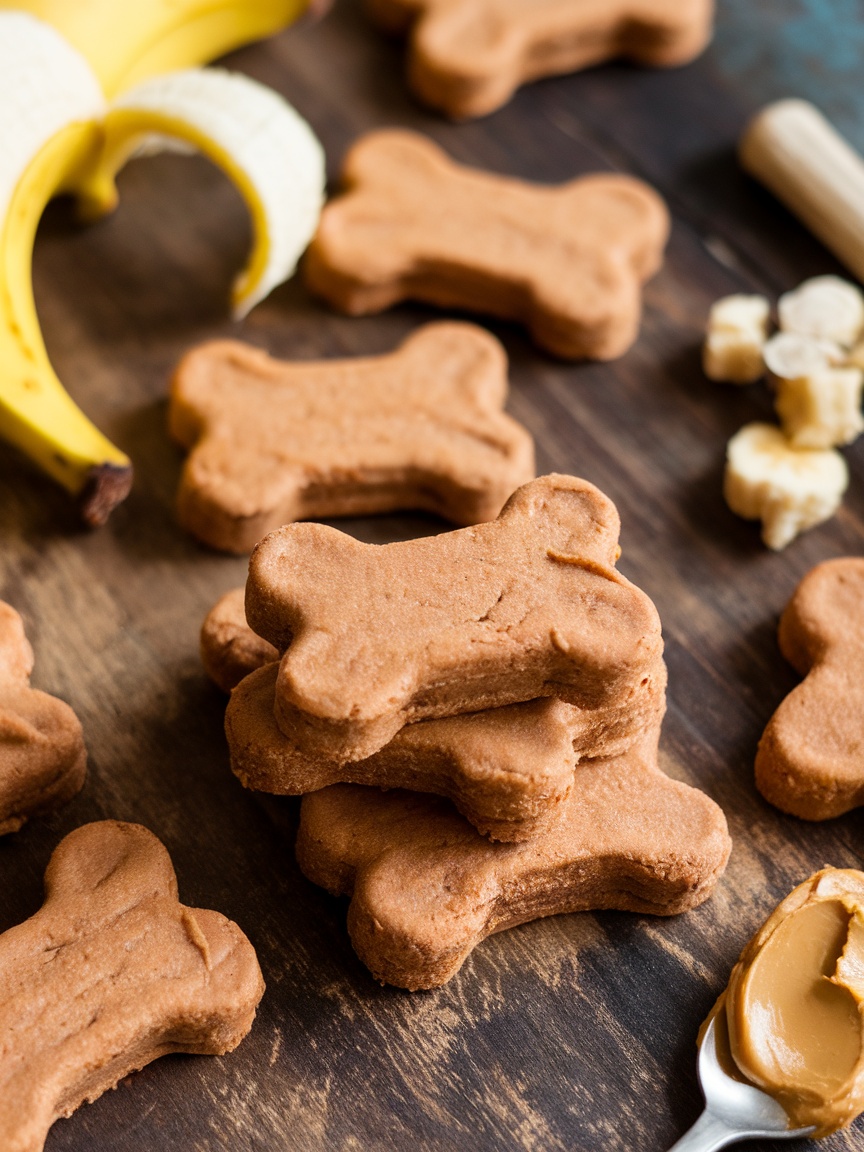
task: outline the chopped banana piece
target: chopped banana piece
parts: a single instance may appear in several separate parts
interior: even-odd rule
[[[765,373],[762,352],[766,340],[770,308],[768,300],[761,296],[732,295],[718,300],[711,309],[703,352],[703,365],[706,376],[715,381],[742,384],[755,382]]]
[[[744,330],[756,330],[766,336],[770,312],[770,304],[766,297],[758,295],[731,295],[717,300],[712,307],[709,316],[709,330],[736,332]]]
[[[861,413],[862,389],[864,385],[864,370],[853,367],[823,369],[811,375],[794,380],[778,379],[776,407],[784,432],[793,447],[817,449],[852,443],[864,429],[864,420]]]
[[[824,369],[845,364],[846,354],[837,342],[817,339],[799,334],[783,332],[774,336],[765,344],[763,352],[766,367],[771,375],[779,379],[794,380],[810,376]]]
[[[836,511],[849,481],[848,469],[842,456],[834,450],[797,450],[791,447],[780,429],[774,425],[755,423],[744,426],[728,444],[724,494],[731,511],[747,519],[760,519],[763,524],[762,539],[769,548],[780,551],[801,532],[830,518]]]
[[[752,333],[721,332],[708,332],[703,348],[703,368],[706,376],[713,381],[743,385],[755,382],[764,375],[763,342]]]
[[[838,277],[829,275],[809,279],[793,291],[781,296],[778,306],[780,325],[783,331],[836,342],[846,347],[852,346],[858,339],[864,327],[864,297],[859,289],[852,284]]]

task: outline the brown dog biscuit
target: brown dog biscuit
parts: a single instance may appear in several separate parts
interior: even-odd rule
[[[340,764],[296,751],[281,732],[274,717],[274,695],[278,668],[275,663],[250,674],[233,692],[224,718],[232,769],[245,786],[270,793],[300,795],[343,782],[427,792],[448,797],[478,831],[500,841],[521,841],[535,834],[552,820],[571,787],[575,765],[584,758],[620,754],[657,726],[665,708],[665,666],[660,658],[656,672],[625,707],[587,712],[550,698],[405,726],[387,746],[363,761]]]
[[[779,641],[782,653],[805,679],[780,705],[766,728],[760,743],[755,764],[757,786],[765,798],[782,810],[811,821],[836,817],[864,803],[864,689],[861,684],[860,665],[864,655],[864,558],[842,558],[820,564],[802,580],[780,620]]]
[[[519,488],[494,522],[431,537],[381,546],[366,545],[324,524],[294,524],[270,534],[252,554],[246,592],[246,615],[251,628],[282,652],[274,709],[280,728],[298,749],[331,760],[363,760],[387,744],[404,724],[553,696],[585,709],[626,706],[655,671],[662,649],[659,618],[651,600],[616,571],[620,520],[612,502],[587,481],[551,474]]]
[[[0,835],[16,831],[32,816],[67,802],[82,788],[86,772],[86,754],[81,726],[72,709],[62,701],[29,686],[34,661],[32,649],[25,636],[23,624],[18,612],[0,600]]]
[[[731,846],[723,813],[705,794],[666,777],[656,766],[657,727],[642,745],[618,760],[585,762],[577,768],[572,789],[553,825],[522,844],[493,844],[480,836],[442,800],[406,792],[385,792],[342,784],[303,798],[296,854],[303,874],[332,893],[351,895],[347,926],[356,952],[378,980],[411,990],[433,988],[451,979],[480,940],[508,927],[544,916],[588,909],[618,909],[669,916],[693,908],[707,898],[725,868]]]
[[[220,598],[205,618],[200,635],[200,654],[204,670],[213,682],[227,694],[253,671],[280,658],[279,652],[268,642],[253,632],[246,622],[245,607],[245,589],[241,587],[230,591]]]
[[[593,174],[556,187],[534,185],[457,165],[430,140],[408,131],[377,131],[362,137],[349,152],[343,171],[344,193],[326,206],[305,263],[307,284],[337,309],[355,315],[377,312],[408,298],[525,322],[537,343],[559,357],[610,359],[622,355],[637,337],[641,308],[641,284],[658,270],[669,231],[668,211],[657,193],[639,180],[616,174]]]
[[[83,826],[65,838],[52,857],[45,875],[46,901],[31,919],[0,935],[0,1057],[0,1147],[11,1152],[40,1152],[52,1123],[116,1085],[125,1075],[170,1052],[222,1054],[232,1050],[250,1029],[264,986],[253,947],[235,924],[215,912],[188,908],[178,903],[176,879],[168,854],[154,835],[139,825],[107,821]]]
[[[294,364],[275,361],[264,352],[238,342],[216,341],[192,351],[181,361],[172,384],[169,420],[172,436],[191,451],[183,472],[178,499],[179,520],[192,534],[215,548],[246,553],[269,531],[294,520],[371,514],[409,508],[430,511],[461,525],[494,519],[513,490],[534,476],[534,443],[526,430],[502,411],[507,393],[507,357],[497,339],[474,325],[447,322],[427,325],[410,336],[395,353],[377,357]]]
[[[426,103],[456,119],[486,115],[505,104],[520,85],[537,78],[571,72],[618,57],[657,67],[679,66],[693,60],[706,47],[712,32],[713,0],[366,0],[366,8],[374,20],[390,31],[411,31],[409,81],[416,94]]]

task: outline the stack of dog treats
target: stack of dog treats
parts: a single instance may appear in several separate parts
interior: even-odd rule
[[[518,487],[496,519],[441,535],[381,546],[369,545],[319,523],[291,523],[266,535],[252,555],[246,589],[229,593],[213,608],[202,629],[202,654],[209,673],[232,693],[225,720],[233,771],[248,788],[303,797],[296,855],[305,876],[333,893],[351,896],[348,925],[355,950],[378,980],[414,991],[446,983],[481,939],[518,923],[565,911],[611,908],[668,915],[692,908],[707,898],[726,865],[730,844],[722,811],[703,794],[662,774],[656,762],[666,683],[659,618],[649,598],[617,572],[619,519],[613,503],[586,480],[551,474]]]
[[[725,866],[730,844],[723,814],[707,797],[662,775],[656,762],[666,683],[659,618],[652,602],[617,572],[619,520],[615,506],[590,483],[567,476],[534,477],[533,441],[505,411],[508,361],[498,341],[475,325],[446,321],[421,327],[388,356],[287,365],[234,342],[205,346],[184,358],[172,386],[170,421],[174,437],[189,451],[178,500],[183,526],[211,547],[252,554],[247,585],[218,603],[203,627],[204,666],[232,694],[225,721],[233,770],[248,788],[303,798],[297,852],[302,872],[331,892],[350,895],[349,928],[355,948],[377,979],[409,989],[433,988],[451,978],[480,939],[511,925],[559,911],[612,908],[671,915],[707,897]],[[660,265],[669,229],[668,211],[654,189],[621,174],[593,174],[552,188],[467,169],[417,133],[384,129],[357,140],[342,166],[343,192],[326,207],[305,263],[306,284],[339,311],[354,315],[376,312],[406,297],[498,315],[524,323],[539,346],[564,358],[612,358],[625,352],[638,333],[642,284]],[[373,547],[310,519],[421,508],[464,527],[433,537]]]
[[[219,602],[203,627],[204,666],[232,696],[225,719],[233,770],[248,788],[303,798],[297,853],[303,873],[332,892],[350,895],[349,930],[357,952],[378,979],[409,989],[433,988],[451,978],[481,938],[521,921],[568,910],[610,908],[669,914],[693,907],[708,895],[725,866],[730,846],[723,814],[707,797],[662,775],[656,762],[666,683],[659,618],[652,602],[617,572],[619,520],[615,506],[590,483],[567,476],[535,477],[532,437],[504,411],[508,362],[499,341],[475,325],[446,321],[420,327],[392,353],[362,359],[285,364],[235,342],[204,346],[183,359],[172,386],[170,421],[173,436],[189,451],[179,495],[180,520],[198,539],[218,549],[252,553],[247,586]],[[308,286],[340,311],[355,315],[378,311],[406,297],[503,316],[524,323],[539,346],[560,357],[608,359],[627,351],[639,328],[641,285],[660,265],[669,229],[668,211],[655,190],[629,177],[601,172],[555,187],[530,185],[460,166],[422,135],[388,129],[365,135],[351,147],[343,168],[343,191],[325,210],[304,267]],[[310,519],[420,508],[463,526],[434,537],[372,547]]]

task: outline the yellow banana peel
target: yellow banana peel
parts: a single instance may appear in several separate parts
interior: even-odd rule
[[[126,6],[111,0],[32,0],[12,6],[0,0],[0,433],[79,499],[85,521],[101,525],[131,488],[132,463],[93,426],[71,400],[51,367],[41,334],[32,291],[32,247],[46,202],[62,191],[77,196],[84,216],[94,217],[114,208],[117,197],[114,176],[141,142],[170,135],[204,152],[236,182],[248,205],[255,227],[253,253],[234,290],[235,312],[240,316],[291,273],[314,228],[323,198],[324,154],[307,124],[277,94],[247,78],[213,69],[169,71],[275,31],[306,7],[300,0],[158,0]],[[104,95],[120,91],[111,105]]]
[[[268,37],[291,23],[309,7],[309,0],[0,0],[0,8],[27,12],[55,28],[91,64],[107,99],[158,74],[201,65],[245,44]]]

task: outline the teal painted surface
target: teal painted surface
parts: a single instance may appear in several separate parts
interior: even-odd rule
[[[718,0],[717,35],[712,51],[713,62],[721,73],[738,83],[747,103],[756,106],[787,96],[805,97],[820,107],[846,136],[864,151],[864,0]]]

